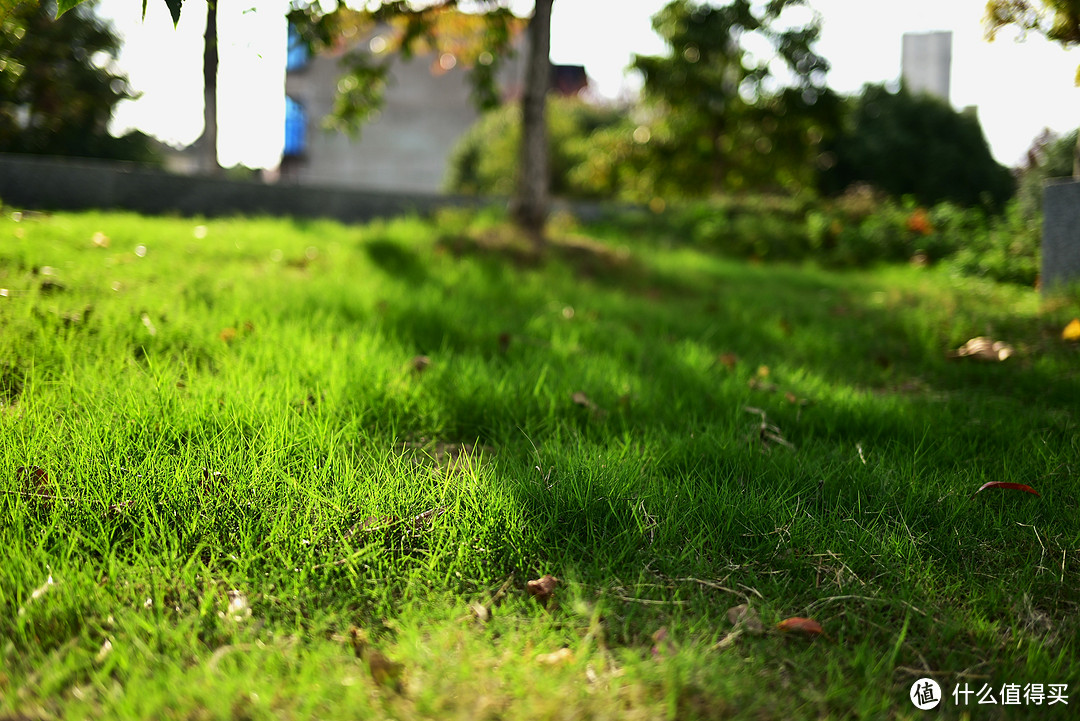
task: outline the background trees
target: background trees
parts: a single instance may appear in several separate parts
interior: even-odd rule
[[[822,189],[827,192],[840,192],[855,182],[868,183],[896,197],[911,195],[925,206],[947,200],[962,205],[1000,209],[1014,192],[1014,182],[1009,171],[993,159],[974,112],[957,112],[945,102],[927,95],[914,96],[903,90],[891,92],[881,85],[867,85],[859,97],[851,100],[843,131],[830,146],[835,163],[824,176]]]
[[[119,38],[85,6],[65,14],[54,21],[55,3],[25,3],[13,9],[0,25],[0,108],[0,152],[30,153],[135,160],[154,160],[150,138],[136,131],[117,139],[109,134],[107,127],[116,103],[133,96],[125,78],[108,69],[108,61],[115,58],[119,48]]]

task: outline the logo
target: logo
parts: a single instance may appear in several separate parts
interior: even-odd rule
[[[914,682],[910,690],[909,696],[916,707],[921,710],[927,710],[932,709],[938,706],[942,698],[940,685],[931,678],[921,678]]]

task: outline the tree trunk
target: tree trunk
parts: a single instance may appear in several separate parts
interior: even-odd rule
[[[217,17],[217,0],[207,0],[207,13],[204,37],[203,71],[204,83],[204,131],[196,143],[198,149],[199,163],[202,172],[209,175],[220,175],[223,171],[218,161],[217,150],[217,111],[216,94],[219,57],[218,52]]]
[[[550,25],[552,0],[536,0],[534,13],[529,25],[525,84],[522,100],[522,134],[519,155],[520,162],[515,195],[511,203],[511,215],[516,224],[528,234],[536,250],[542,250],[546,244],[544,230],[549,208],[549,192],[548,141],[545,115],[547,91],[550,83]]]

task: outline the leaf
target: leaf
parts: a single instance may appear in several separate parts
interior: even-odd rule
[[[231,343],[237,338],[237,330],[233,327],[226,327],[221,330],[219,334],[219,339],[226,343]]]
[[[85,0],[58,0],[55,17],[58,18],[66,12],[81,4]]]
[[[526,587],[527,592],[538,601],[544,604],[551,598],[558,583],[559,579],[549,574],[546,574],[538,579],[528,581]]]
[[[597,408],[596,404],[588,398],[585,393],[580,391],[572,394],[571,398],[573,403],[591,410],[596,410]]]
[[[404,665],[390,660],[380,652],[370,647],[369,637],[366,631],[354,626],[349,629],[349,635],[356,656],[367,663],[369,671],[372,677],[378,684],[391,687],[400,692],[400,679],[404,669]]]
[[[992,481],[984,484],[971,496],[972,498],[980,492],[989,488],[999,488],[1009,490],[1018,490],[1033,494],[1042,497],[1039,493],[1030,486],[1018,483],[997,481]]]
[[[1012,346],[1002,341],[995,341],[989,337],[981,336],[971,339],[955,351],[948,353],[949,357],[954,358],[966,357],[986,361],[1004,361],[1016,352]]]
[[[536,659],[537,664],[552,666],[565,664],[573,661],[573,653],[571,649],[565,647],[553,652],[539,655]]]
[[[171,15],[174,23],[174,27],[178,24],[180,17],[183,0],[164,0],[169,9]]]
[[[94,247],[104,248],[108,248],[110,244],[110,239],[105,233],[98,231],[92,235],[92,243]]]
[[[1062,332],[1062,339],[1068,341],[1080,341],[1080,318],[1075,318],[1068,323]]]
[[[764,628],[759,616],[755,610],[744,603],[727,610],[727,617],[730,624],[744,630],[753,635],[760,635],[764,632]]]
[[[432,362],[429,356],[423,355],[416,355],[409,362],[409,366],[413,372],[420,374],[424,372],[428,368],[429,368]]]
[[[491,609],[483,604],[479,603],[470,604],[470,609],[475,619],[481,623],[486,623],[490,621],[492,617]]]
[[[720,363],[730,370],[733,370],[736,366],[739,359],[737,355],[730,352],[719,354],[718,359]]]
[[[782,621],[776,625],[778,629],[786,633],[800,633],[808,635],[820,635],[824,634],[823,629],[819,623],[812,619],[800,617],[792,617]]]

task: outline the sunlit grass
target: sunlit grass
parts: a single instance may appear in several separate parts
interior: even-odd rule
[[[1059,337],[1076,306],[1041,303],[1035,292],[914,268],[835,272],[808,267],[744,264],[632,237],[609,250],[576,239],[539,264],[459,215],[350,228],[327,222],[155,219],[109,214],[9,217],[0,226],[0,508],[0,710],[34,716],[226,718],[473,718],[908,717],[919,713],[906,698],[913,680],[932,675],[948,693],[957,682],[1075,685],[1080,532],[1076,483],[1080,352]],[[350,626],[366,629],[382,654],[404,665],[400,692],[377,684],[348,641]],[[948,360],[945,352],[980,334],[1008,340],[1018,352],[1005,363]],[[768,633],[731,637],[727,610],[744,602],[756,609]],[[815,618],[828,636],[811,640],[770,630],[790,615]],[[549,572],[562,580],[547,609],[528,597],[524,583]],[[1042,496],[994,489],[971,495],[991,479],[1032,485]],[[987,711],[1047,714],[1062,705]],[[492,608],[492,620],[478,621],[470,603]]]

